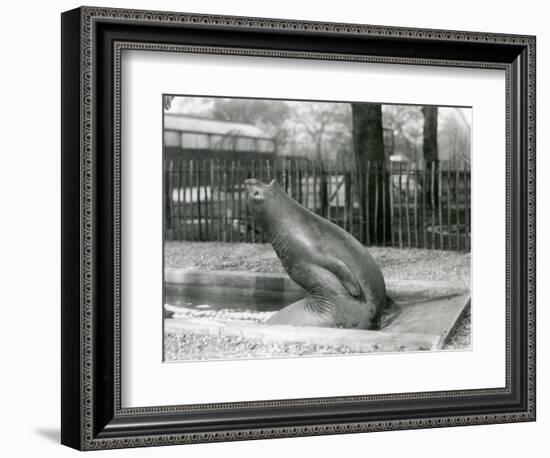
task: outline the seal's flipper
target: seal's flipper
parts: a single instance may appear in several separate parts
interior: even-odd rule
[[[385,328],[391,323],[399,316],[401,312],[401,308],[394,300],[387,296],[385,306],[378,317],[377,322],[378,320],[378,329]]]
[[[334,274],[340,281],[349,294],[356,299],[363,299],[364,297],[362,289],[360,284],[356,277],[346,264],[335,257],[328,256],[322,256],[322,266]]]
[[[332,319],[330,313],[319,313],[319,309],[317,309],[315,301],[308,297],[289,305],[278,311],[267,320],[265,324],[276,325],[311,326],[332,327]]]

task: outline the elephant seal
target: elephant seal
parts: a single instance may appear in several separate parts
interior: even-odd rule
[[[367,329],[379,328],[381,315],[388,303],[384,279],[378,266],[364,246],[350,234],[341,228],[307,209],[291,198],[274,180],[266,184],[254,178],[245,180],[247,203],[256,223],[260,226],[271,242],[272,246],[289,276],[307,292],[307,296],[302,300],[287,306],[273,315],[266,323],[305,326],[316,326]]]

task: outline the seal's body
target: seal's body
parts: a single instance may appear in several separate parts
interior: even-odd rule
[[[381,313],[386,305],[386,289],[381,271],[364,246],[346,231],[302,206],[287,195],[274,180],[267,185],[256,179],[249,179],[245,181],[247,188],[247,201],[254,218],[269,238],[275,251],[288,275],[308,293],[307,297],[284,308],[271,317],[268,323],[308,326],[321,326],[367,329],[378,328]]]

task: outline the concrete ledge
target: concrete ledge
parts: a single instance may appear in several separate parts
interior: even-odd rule
[[[440,337],[435,347],[441,348],[447,343],[458,322],[470,307],[471,303],[470,294],[442,297],[402,306],[400,313],[383,331],[402,333],[415,333],[435,335]]]
[[[174,288],[188,286],[198,287],[205,286],[211,291],[233,289],[248,291],[252,294],[264,293],[283,294],[287,293],[292,294],[305,294],[304,290],[290,279],[286,273],[268,273],[241,271],[230,271],[222,270],[204,271],[173,268],[164,268],[165,283],[168,288]]]
[[[459,320],[470,306],[470,297],[466,295],[432,299],[402,307],[399,316],[385,328],[375,331],[336,328],[271,325],[246,321],[200,318],[200,312],[187,317],[165,320],[165,330],[220,337],[240,337],[248,339],[259,339],[265,341],[288,342],[301,342],[320,345],[347,346],[361,352],[384,351],[413,351],[443,348],[456,326]]]
[[[290,279],[286,273],[268,273],[241,271],[233,271],[221,270],[205,271],[177,268],[165,268],[164,277],[166,288],[175,289],[186,286],[198,287],[203,286],[207,287],[212,291],[223,291],[229,288],[249,291],[252,294],[287,294],[294,295],[305,294],[304,290]],[[401,280],[386,279],[386,283],[388,295],[398,302],[403,301],[410,301],[413,297],[418,299],[456,294],[464,294],[468,290],[463,286],[448,282],[435,281]]]

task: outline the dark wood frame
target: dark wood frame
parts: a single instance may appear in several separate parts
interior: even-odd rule
[[[281,20],[81,7],[62,14],[62,443],[81,450],[202,442],[525,421],[535,420],[535,37],[525,36]],[[504,69],[506,73],[507,223],[506,231],[507,381],[505,388],[310,399],[125,409],[120,406],[120,146],[118,137],[120,82],[118,71],[122,49],[140,49],[335,60],[345,60]]]

